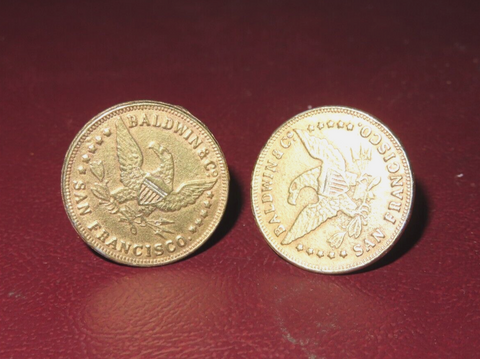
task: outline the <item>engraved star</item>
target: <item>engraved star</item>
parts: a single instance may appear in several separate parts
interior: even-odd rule
[[[209,199],[213,198],[214,194],[210,191],[206,192],[206,194],[207,198],[211,198]]]
[[[328,127],[331,128],[333,127],[335,123],[333,122],[335,121],[330,120],[327,124]]]
[[[193,226],[191,226],[188,228],[190,232],[195,233],[197,231],[197,227],[192,225]]]
[[[81,174],[86,174],[86,168],[82,167],[84,166],[79,166],[78,168],[78,172]]]
[[[312,255],[314,252],[313,248],[308,248],[307,250],[307,254],[310,255]]]
[[[103,130],[103,134],[108,137],[111,135],[111,131],[110,128],[106,128]]]
[[[101,145],[103,142],[103,138],[102,140],[101,136],[96,136],[95,138],[95,142],[99,145]]]
[[[320,258],[322,258],[324,256],[324,252],[320,250],[320,251],[317,252],[317,256]]]
[[[204,210],[201,210],[200,212],[200,216],[203,216],[201,217],[206,218],[208,215],[208,211]]]
[[[330,252],[328,255],[329,258],[332,259],[335,257],[335,253],[334,252]]]
[[[343,251],[341,251],[340,255],[343,259],[344,258],[347,256],[347,253],[344,249]]]
[[[201,226],[203,225],[203,223],[202,219],[198,218],[195,220],[195,223],[196,225]]]
[[[309,125],[307,129],[308,129],[309,132],[313,132],[314,130],[314,126],[313,125]]]
[[[303,244],[298,244],[296,247],[297,251],[302,251],[304,248]]]
[[[82,161],[86,163],[88,163],[90,160],[89,156],[87,154],[83,154],[85,155],[82,155]]]
[[[322,129],[324,128],[324,124],[319,122],[317,125],[317,128],[321,130]]]
[[[203,203],[205,207],[206,209],[207,207],[207,209],[211,207],[211,202],[209,201],[204,201]]]
[[[88,147],[88,151],[92,153],[95,153],[96,151],[96,149],[94,145],[89,145]]]
[[[338,129],[339,128],[343,128],[344,126],[344,122],[340,120],[337,124]]]
[[[347,125],[347,130],[350,131],[352,131],[354,127],[354,125],[350,123]]]

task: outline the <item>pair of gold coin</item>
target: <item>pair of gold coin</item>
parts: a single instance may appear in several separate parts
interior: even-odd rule
[[[208,239],[219,223],[226,208],[229,186],[228,168],[223,154],[217,142],[205,125],[183,108],[159,102],[139,101],[117,105],[101,113],[88,122],[73,141],[67,153],[62,172],[62,194],[66,210],[74,227],[86,243],[102,255],[116,262],[136,266],[152,266],[172,263],[192,253]],[[321,273],[341,273],[359,269],[377,260],[392,247],[407,223],[411,211],[414,185],[408,159],[400,143],[388,129],[376,119],[360,111],[343,107],[322,107],[299,114],[282,125],[275,131],[261,152],[254,169],[252,181],[252,207],[257,224],[270,246],[282,257],[302,268]]]

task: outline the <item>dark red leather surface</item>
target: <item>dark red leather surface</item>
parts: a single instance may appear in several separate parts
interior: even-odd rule
[[[0,358],[369,358],[478,357],[480,329],[479,187],[480,183],[480,5],[479,1],[334,1],[330,2],[272,1],[151,2],[147,1],[67,2],[11,1],[0,6],[0,199],[1,206]],[[206,245],[190,258],[166,267],[139,269],[114,264],[95,255],[76,234],[64,212],[60,192],[60,174],[64,156],[73,137],[92,116],[118,103],[144,98],[182,105],[207,124],[224,150],[232,175],[231,197],[224,222]],[[328,276],[302,271],[279,258],[268,246],[255,225],[250,209],[249,188],[250,176],[259,151],[273,131],[284,121],[305,109],[327,105],[344,105],[361,109],[381,119],[398,135],[407,150],[416,176],[417,194],[412,222],[398,244],[384,260],[359,274]]]

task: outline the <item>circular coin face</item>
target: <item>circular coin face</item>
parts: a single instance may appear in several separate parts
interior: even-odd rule
[[[62,194],[66,210],[74,227],[86,243],[102,255],[116,262],[137,266],[151,266],[167,264],[181,259],[194,251],[207,240],[218,224],[224,212],[228,194],[229,178],[227,166],[222,152],[213,136],[203,124],[183,108],[158,102],[146,101],[136,101],[114,106],[90,120],[78,134],[72,143],[66,156],[62,172]]]
[[[407,223],[411,210],[414,190],[413,177],[405,151],[390,130],[372,116],[357,110],[343,107],[322,107],[299,114],[285,123],[275,131],[261,152],[254,170],[252,182],[252,206],[257,223],[270,246],[283,258],[304,269],[324,273],[345,273],[364,267],[378,259],[392,247]]]

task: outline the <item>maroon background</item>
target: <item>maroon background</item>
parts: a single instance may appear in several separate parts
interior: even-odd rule
[[[156,357],[161,358],[361,358],[478,357],[480,328],[479,208],[480,10],[479,1],[333,1],[326,3],[291,1],[220,2],[189,1],[165,3],[142,1],[102,2],[2,2],[0,13],[0,114],[1,206],[0,358]],[[73,137],[90,118],[114,104],[143,98],[182,105],[207,124],[224,150],[232,175],[231,196],[226,217],[213,237],[191,258],[163,267],[140,269],[114,264],[95,255],[77,235],[66,217],[60,195],[60,174],[64,156]],[[281,123],[311,106],[344,105],[364,110],[385,122],[404,143],[416,175],[417,195],[412,222],[394,250],[383,261],[360,273],[340,276],[319,275],[298,269],[276,256],[257,229],[250,210],[249,187],[251,171],[262,146]]]

